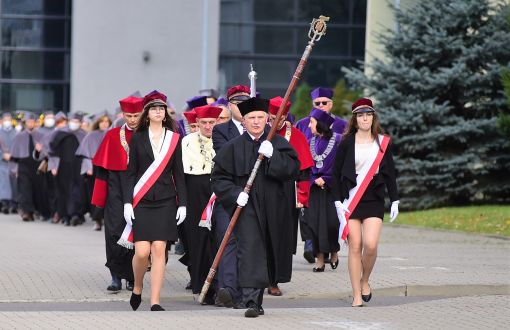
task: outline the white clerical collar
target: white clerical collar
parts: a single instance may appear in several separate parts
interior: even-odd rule
[[[244,129],[244,128],[241,122],[239,121],[238,121],[232,117],[231,119],[238,129],[241,135],[243,133]]]
[[[133,131],[132,127],[131,129],[127,124],[124,124],[125,128],[126,128],[130,131]]]
[[[262,133],[258,138],[251,134],[247,131],[246,133],[248,133],[248,134],[251,138],[253,140],[258,140],[262,137],[263,133]]]

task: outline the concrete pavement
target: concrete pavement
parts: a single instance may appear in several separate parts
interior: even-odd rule
[[[325,273],[311,273],[312,266],[302,258],[302,244],[298,248],[298,254],[294,259],[293,282],[281,285],[284,297],[265,296],[266,315],[255,320],[244,320],[243,311],[196,305],[190,292],[184,290],[188,277],[186,270],[172,253],[167,268],[165,285],[162,292],[162,306],[168,310],[164,313],[148,313],[149,275],[144,285],[143,302],[139,312],[131,312],[128,302],[130,293],[124,290],[117,294],[108,294],[105,289],[110,280],[105,265],[103,232],[93,232],[91,221],[79,227],[67,227],[44,222],[22,223],[17,215],[2,216],[0,218],[0,240],[2,244],[0,260],[0,328],[213,328],[306,328],[375,329],[416,328],[420,329],[441,328],[496,328],[510,323],[510,240],[504,238],[411,228],[385,223],[381,240],[378,259],[371,281],[374,297],[367,308],[350,308],[350,289],[346,261],[346,249],[342,248],[340,267],[334,271],[328,266]]]

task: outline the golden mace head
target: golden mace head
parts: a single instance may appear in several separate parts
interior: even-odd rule
[[[326,22],[328,22],[330,18],[322,15],[320,15],[318,19],[314,18],[311,23],[310,26],[309,34],[308,35],[312,42],[320,40],[322,36],[326,34],[327,24]]]

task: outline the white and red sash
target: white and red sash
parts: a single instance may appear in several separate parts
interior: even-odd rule
[[[390,137],[385,135],[379,135],[380,149],[378,144],[374,143],[371,149],[369,157],[356,177],[356,186],[349,191],[349,198],[343,201],[343,205],[351,212],[355,209],[373,178],[381,162],[390,141]],[[343,223],[340,220],[339,236],[341,240],[346,241],[349,231],[348,226],[348,221],[351,213],[345,211],[345,218],[347,222]]]
[[[134,209],[147,192],[157,180],[167,165],[172,155],[176,148],[179,141],[179,134],[169,131],[167,131],[161,150],[166,150],[166,152],[162,152],[156,156],[151,165],[147,169],[135,185],[133,195],[133,209]],[[133,235],[132,226],[127,223],[120,239],[116,243],[129,249],[133,249],[134,245],[133,240]]]
[[[201,215],[200,221],[199,224],[200,227],[204,227],[211,231],[212,225],[212,215],[215,203],[216,197],[216,196],[213,192],[208,202]]]

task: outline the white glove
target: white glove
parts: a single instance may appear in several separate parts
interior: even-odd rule
[[[349,209],[345,206],[343,204],[341,201],[336,201],[334,202],[335,208],[336,208],[338,213],[338,210],[344,211],[342,213],[344,212],[351,213]]]
[[[399,211],[398,206],[399,202],[398,200],[393,202],[392,202],[390,214],[390,222],[393,222],[397,217],[399,213]]]
[[[264,140],[261,144],[258,151],[259,154],[263,154],[266,158],[271,158],[271,157],[273,153],[273,147],[270,141]]]
[[[346,206],[344,206],[342,202],[338,201],[336,201],[334,202],[337,214],[340,224],[340,228],[344,228],[347,223],[346,217],[345,216],[345,212],[350,213]]]
[[[132,220],[135,219],[134,212],[133,208],[131,203],[127,203],[125,204],[124,205],[124,218],[126,222],[127,223],[132,226]]]
[[[185,220],[186,216],[186,207],[184,206],[179,206],[176,213],[177,226],[179,225]]]
[[[243,192],[240,193],[236,201],[239,206],[243,207],[247,204],[249,197],[249,195],[243,191]]]

